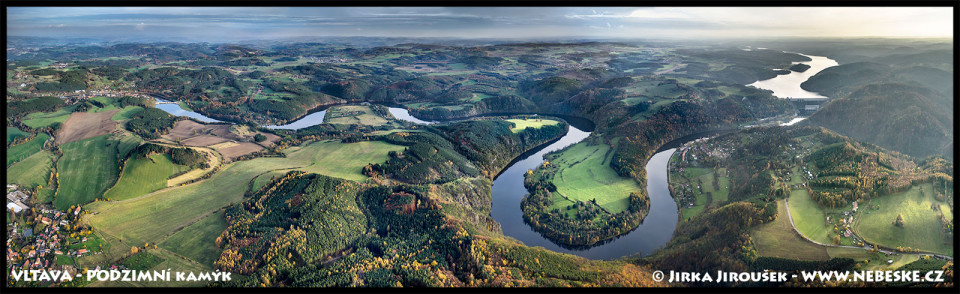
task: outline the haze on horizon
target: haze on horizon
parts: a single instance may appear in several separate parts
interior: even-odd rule
[[[539,39],[573,37],[608,38],[664,38],[668,39],[709,38],[844,37],[891,37],[953,38],[953,7],[595,7],[309,7],[7,7],[7,36],[28,36],[58,38],[91,38],[108,40],[125,39],[224,42],[294,38],[299,37],[334,37],[338,36]]]

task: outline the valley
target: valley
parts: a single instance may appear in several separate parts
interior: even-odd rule
[[[477,42],[430,41],[377,43],[358,45],[331,42],[90,44],[13,52],[7,66],[7,181],[10,204],[25,210],[7,215],[7,226],[15,251],[41,244],[35,233],[55,228],[72,239],[56,243],[61,254],[7,256],[16,269],[34,260],[54,260],[55,266],[76,271],[98,267],[222,271],[235,272],[237,279],[224,283],[99,282],[77,286],[373,287],[664,286],[649,279],[654,270],[696,271],[830,268],[884,270],[911,267],[934,268],[953,263],[952,110],[945,84],[921,77],[953,72],[948,63],[919,59],[912,70],[896,61],[897,51],[936,54],[948,45],[940,41],[867,40],[755,43],[740,41],[719,44],[689,41]],[[871,47],[875,55],[857,58],[896,69],[896,74],[875,79],[855,79],[849,56],[811,47],[812,43],[843,48]],[[827,98],[809,117],[788,98]],[[73,215],[62,227],[48,220],[54,214]],[[904,75],[916,78],[911,82],[893,82]],[[843,85],[834,85],[830,77],[844,77]],[[752,286],[734,281],[721,286]]]

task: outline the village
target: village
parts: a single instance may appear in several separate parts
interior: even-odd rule
[[[7,272],[23,270],[54,270],[66,272],[73,276],[83,270],[77,266],[75,259],[87,255],[102,254],[101,241],[96,237],[91,235],[91,230],[78,224],[83,211],[80,206],[72,207],[66,213],[45,205],[33,205],[29,191],[20,191],[18,185],[7,185],[7,227],[6,252]],[[10,285],[27,282],[16,282],[10,278]]]

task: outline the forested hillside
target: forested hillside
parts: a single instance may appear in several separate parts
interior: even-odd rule
[[[944,101],[949,101],[948,97],[925,88],[900,84],[891,83],[868,85],[845,97],[836,99],[828,103],[802,124],[822,126],[845,135],[919,158],[931,156],[942,156],[953,159],[954,118],[951,109],[943,106]]]

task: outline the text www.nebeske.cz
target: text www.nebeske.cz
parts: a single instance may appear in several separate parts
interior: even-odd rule
[[[884,282],[944,282],[943,271],[939,270],[922,272],[918,270],[906,271],[900,271],[801,271],[799,275],[782,272],[767,271],[759,272],[731,272],[717,271],[714,276],[709,273],[689,272],[680,272],[670,271],[668,282],[718,282],[785,282],[793,278],[800,278],[805,282],[820,281]]]

